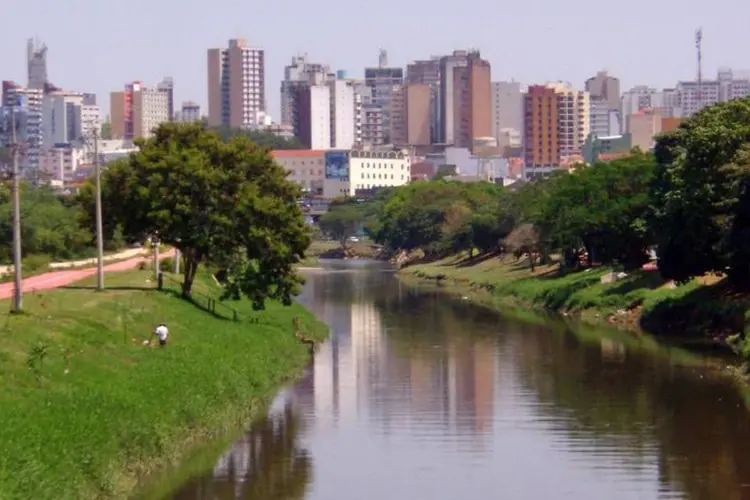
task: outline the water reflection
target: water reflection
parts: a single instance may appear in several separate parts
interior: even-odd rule
[[[218,499],[241,498],[332,500],[538,498],[605,499],[750,499],[750,454],[744,445],[750,437],[747,414],[739,394],[724,380],[706,377],[698,370],[678,367],[665,356],[634,350],[615,340],[580,337],[542,325],[519,323],[461,301],[409,289],[394,279],[391,273],[359,262],[356,268],[310,275],[302,300],[333,328],[331,340],[320,349],[301,382],[280,396],[275,410],[220,460],[212,473],[187,485],[173,498]]]
[[[292,500],[304,498],[312,474],[312,462],[308,451],[299,446],[300,418],[295,413],[290,401],[286,401],[282,398],[280,403],[273,406],[268,416],[253,426],[253,429],[233,444],[225,454],[220,457],[211,474],[197,478],[187,483],[171,497],[177,500],[240,499],[251,500],[272,500],[277,499]]]

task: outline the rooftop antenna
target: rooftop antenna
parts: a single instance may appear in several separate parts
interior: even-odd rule
[[[697,108],[698,110],[702,109],[703,100],[702,85],[702,40],[703,36],[702,32],[702,28],[698,28],[695,34],[695,43],[697,54],[697,94],[698,92],[697,101]]]

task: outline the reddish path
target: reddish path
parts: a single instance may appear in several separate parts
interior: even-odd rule
[[[96,267],[84,269],[50,272],[22,280],[22,291],[26,292],[34,290],[45,290],[52,289],[67,285],[85,278],[96,274]],[[150,257],[137,257],[123,261],[103,266],[106,272],[113,272],[129,270],[137,267],[140,262],[150,260]],[[14,282],[0,284],[0,300],[8,299],[13,296]],[[160,255],[161,258],[171,257],[175,254],[173,249]]]

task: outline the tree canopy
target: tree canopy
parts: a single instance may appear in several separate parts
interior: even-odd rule
[[[151,138],[137,141],[140,150],[125,160],[111,164],[102,175],[102,194],[109,232],[118,224],[128,238],[158,235],[159,240],[180,249],[184,259],[183,294],[189,297],[198,266],[209,262],[226,271],[225,293],[227,297],[238,299],[243,295],[252,298],[255,308],[262,308],[266,299],[278,299],[288,304],[302,281],[292,266],[303,258],[310,241],[307,227],[297,202],[300,192],[297,185],[286,179],[286,172],[274,162],[266,150],[240,134],[224,142],[217,133],[208,130],[200,123],[181,124],[167,123],[158,127]],[[85,205],[91,207],[92,186],[90,182],[80,195]]]
[[[708,272],[728,272],[737,279],[743,266],[731,266],[732,256],[747,252],[742,234],[746,229],[746,216],[737,217],[743,205],[740,200],[745,194],[750,165],[750,99],[738,99],[703,109],[686,121],[676,130],[658,137],[655,150],[658,167],[653,188],[654,224],[659,252],[659,267],[664,276],[679,281],[685,281]]]
[[[580,255],[588,255],[589,261],[616,262],[636,266],[646,261],[652,234],[647,223],[651,212],[649,190],[654,175],[655,163],[652,155],[635,152],[630,156],[607,163],[599,163],[567,173],[557,173],[548,178],[526,184],[514,193],[492,183],[469,183],[438,181],[424,182],[398,188],[379,201],[375,239],[393,250],[422,248],[428,256],[436,257],[465,251],[487,253],[509,250],[539,253],[544,256],[556,251],[571,256],[570,263],[577,263]]]
[[[354,204],[341,204],[331,206],[328,212],[321,216],[319,223],[321,230],[329,235],[330,237],[339,241],[342,247],[346,247],[349,238],[354,236],[366,218],[360,209]]]
[[[305,146],[296,137],[290,138],[285,138],[270,131],[262,130],[247,130],[238,128],[226,127],[217,127],[216,131],[221,139],[226,141],[238,136],[243,137],[253,142],[262,148],[268,148],[274,150],[294,150],[305,149]]]
[[[26,183],[21,183],[22,255],[27,256],[37,254],[43,254],[54,260],[72,259],[86,256],[92,248],[92,233],[82,225],[84,214],[79,206],[69,205],[50,188],[46,186],[35,187]],[[13,233],[12,226],[12,205],[10,189],[7,185],[0,185],[0,261],[11,262]]]
[[[677,129],[658,137],[652,154],[634,150],[630,155],[608,162],[596,162],[527,183],[512,192],[488,183],[466,184],[436,180],[395,188],[371,203],[376,221],[371,223],[374,239],[392,250],[422,249],[429,258],[465,251],[487,253],[509,250],[538,253],[543,259],[553,254],[562,255],[562,265],[577,266],[582,262],[620,265],[635,268],[647,262],[652,252],[656,251],[658,268],[663,277],[682,283],[707,273],[725,274],[736,288],[750,289],[750,97],[710,106],[683,121]]]

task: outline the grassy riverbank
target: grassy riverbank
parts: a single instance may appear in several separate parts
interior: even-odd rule
[[[728,335],[743,332],[746,327],[746,311],[750,310],[750,298],[730,293],[723,282],[715,278],[700,278],[678,287],[662,279],[657,271],[637,270],[612,283],[601,283],[601,277],[612,272],[612,268],[597,268],[561,274],[556,266],[538,266],[532,273],[526,261],[519,261],[509,255],[503,258],[493,257],[472,260],[454,256],[440,261],[410,266],[401,270],[402,277],[444,284],[474,300],[498,307],[521,307],[552,311],[579,318],[587,323],[605,323],[637,329],[660,335],[692,336],[702,339],[707,337],[723,339]]]
[[[235,432],[246,423],[283,381],[297,373],[308,360],[308,349],[293,337],[293,319],[299,316],[304,332],[319,339],[325,336],[325,327],[300,306],[285,307],[271,302],[265,312],[254,313],[247,302],[231,302],[242,320],[236,322],[207,312],[168,290],[156,291],[147,270],[107,274],[108,291],[101,293],[85,288],[58,290],[43,294],[26,294],[24,298],[25,315],[0,316],[0,450],[0,498],[45,498],[68,499],[128,496],[148,474],[161,471],[185,457],[194,445]],[[141,342],[160,320],[170,325],[170,345],[164,349],[144,347]],[[219,296],[211,276],[203,275],[194,292]]]

